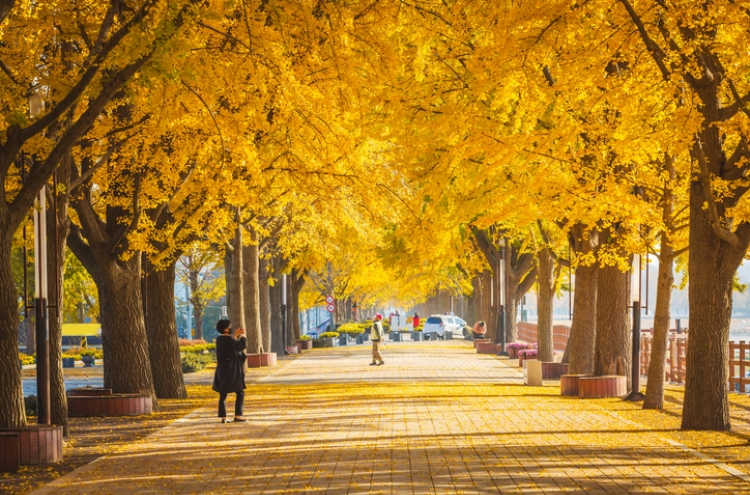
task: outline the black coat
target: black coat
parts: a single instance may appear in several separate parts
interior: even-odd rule
[[[246,338],[243,336],[236,340],[232,335],[223,334],[216,337],[216,346],[217,364],[213,384],[213,390],[222,393],[228,393],[242,391],[246,388],[244,380],[244,370],[242,361],[247,344]]]

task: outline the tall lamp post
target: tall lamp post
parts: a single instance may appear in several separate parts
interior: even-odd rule
[[[498,316],[500,323],[498,326],[499,330],[499,334],[496,339],[496,343],[500,344],[500,349],[496,356],[503,357],[510,357],[506,350],[506,291],[506,272],[505,268],[506,258],[506,251],[505,240],[502,238],[500,248],[500,257],[498,270],[499,276],[499,307]]]
[[[281,278],[281,283],[282,305],[281,310],[282,312],[281,317],[282,331],[282,335],[284,351],[284,355],[289,355],[289,352],[285,349],[287,349],[287,275],[282,273]]]
[[[47,257],[46,216],[46,187],[43,187],[39,193],[38,199],[39,203],[39,210],[35,209],[33,214],[34,232],[34,247],[35,285],[34,290],[35,308],[37,355],[36,359],[38,424],[51,424],[50,396],[49,341],[48,300]]]
[[[630,297],[633,314],[632,345],[632,360],[631,369],[632,391],[623,399],[629,401],[643,401],[645,397],[640,391],[640,362],[641,298],[641,257],[635,254],[632,265],[633,272],[632,273]],[[636,273],[636,261],[638,264],[638,270]]]

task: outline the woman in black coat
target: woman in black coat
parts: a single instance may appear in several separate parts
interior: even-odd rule
[[[236,393],[235,412],[234,422],[247,421],[242,416],[243,410],[245,382],[243,361],[246,356],[244,351],[247,347],[247,343],[244,329],[238,328],[234,336],[230,335],[231,325],[229,320],[223,319],[218,322],[216,327],[220,334],[216,339],[216,348],[217,364],[213,384],[213,390],[220,393],[218,416],[222,419],[222,423],[226,423],[226,407],[225,403],[228,393]]]

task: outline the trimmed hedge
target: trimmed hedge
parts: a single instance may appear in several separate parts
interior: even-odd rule
[[[204,369],[211,363],[215,362],[215,358],[213,354],[191,353],[187,353],[181,357],[182,369],[183,373],[190,373],[199,371]]]
[[[346,323],[341,325],[337,328],[337,332],[341,334],[360,334],[364,332],[364,328],[362,328],[359,324],[355,323]]]
[[[341,335],[337,332],[323,332],[317,337],[320,338],[337,338]]]

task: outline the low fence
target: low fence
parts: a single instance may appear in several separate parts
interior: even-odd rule
[[[568,343],[570,332],[570,327],[563,325],[553,325],[553,347],[555,351],[564,352]],[[518,340],[530,343],[538,343],[538,332],[536,324],[525,322],[518,322],[517,324]]]
[[[728,389],[743,392],[750,393],[750,342],[729,342],[728,383]],[[669,333],[665,369],[665,381],[677,384],[685,384],[688,333],[678,333],[672,329]],[[640,371],[642,376],[647,376],[650,362],[653,336],[651,330],[644,330],[641,336]],[[537,324],[525,322],[517,322],[518,340],[530,343],[537,343],[538,339]],[[554,350],[564,352],[570,335],[570,327],[562,325],[553,325],[553,342]]]

